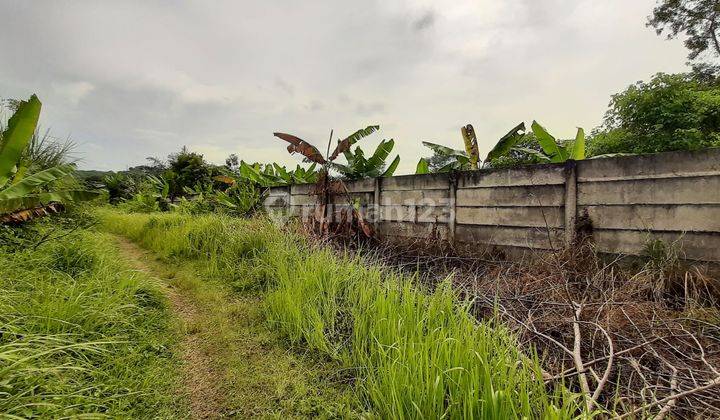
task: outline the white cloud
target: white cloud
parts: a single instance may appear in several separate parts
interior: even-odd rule
[[[64,98],[67,103],[73,106],[75,106],[90,93],[95,89],[94,85],[88,82],[82,81],[78,82],[65,82],[51,83],[56,96]]]

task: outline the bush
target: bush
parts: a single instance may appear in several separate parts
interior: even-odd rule
[[[629,87],[624,91],[613,96],[602,127],[594,132],[588,143],[589,156],[616,153],[651,153],[676,150],[693,150],[710,147],[720,147],[720,82],[715,78],[709,78],[696,74],[667,74],[659,73],[648,82],[639,82]]]

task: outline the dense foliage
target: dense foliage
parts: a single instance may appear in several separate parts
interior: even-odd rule
[[[602,127],[595,131],[589,144],[589,154],[594,155],[613,153],[651,153],[675,150],[694,150],[702,148],[720,146],[720,81],[716,79],[708,80],[700,77],[697,73],[679,74],[660,74],[655,75],[649,82],[637,82],[624,91],[613,96]]]

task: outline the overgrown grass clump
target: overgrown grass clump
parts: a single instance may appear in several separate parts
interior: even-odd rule
[[[381,418],[569,418],[578,410],[575,398],[563,390],[548,391],[543,383],[537,359],[522,353],[516,340],[506,328],[492,321],[478,322],[469,312],[469,302],[462,302],[447,283],[433,291],[424,290],[410,278],[369,265],[361,258],[337,255],[330,250],[313,247],[297,235],[279,230],[264,220],[241,220],[218,216],[191,217],[176,214],[134,215],[104,210],[99,214],[104,227],[112,232],[124,235],[167,258],[191,259],[200,262],[207,274],[229,281],[238,288],[263,290],[266,315],[270,323],[294,345],[316,350],[344,364],[357,380],[356,385],[368,408]]]
[[[52,232],[58,238],[37,246],[0,252],[0,418],[40,418],[103,417],[146,418],[183,416],[183,410],[174,388],[177,361],[170,350],[175,341],[165,300],[157,284],[140,273],[130,271],[119,263],[117,251],[106,234],[82,230],[66,236],[61,232]]]

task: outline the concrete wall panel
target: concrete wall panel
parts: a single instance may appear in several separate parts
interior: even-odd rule
[[[564,203],[564,185],[544,185],[540,186],[499,187],[493,188],[465,188],[457,190],[457,206],[461,207],[484,206],[517,206],[521,207],[534,206],[562,206]]]
[[[562,207],[460,207],[456,209],[456,219],[458,224],[475,225],[506,226],[543,227],[562,228],[564,225],[564,213]]]
[[[580,212],[587,210],[594,228],[603,229],[619,229],[649,231],[669,231],[682,232],[686,231],[709,232],[720,232],[720,206],[712,205],[619,205],[617,206],[580,206]]]
[[[700,177],[688,177],[626,180],[609,182],[584,182],[578,184],[578,205],[648,204],[720,204],[720,176],[702,176]]]

